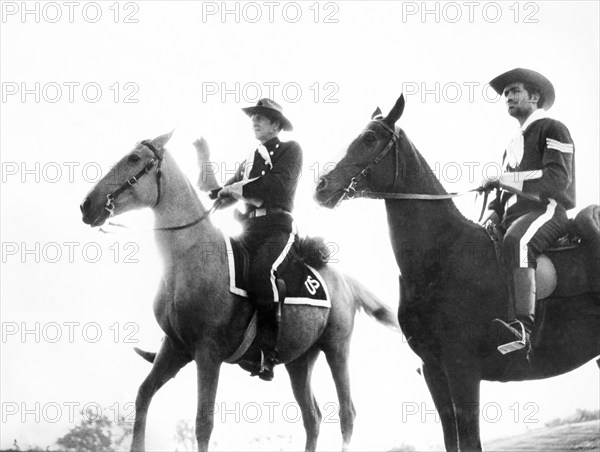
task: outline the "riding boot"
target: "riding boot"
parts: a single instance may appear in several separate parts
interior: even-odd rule
[[[280,317],[279,312],[279,303],[269,300],[262,300],[257,305],[257,327],[260,339],[261,359],[260,370],[258,373],[259,378],[266,381],[271,381],[274,376],[273,368],[278,362],[277,338],[279,330]]]
[[[536,291],[535,268],[518,268],[513,271],[513,277],[512,282],[516,313],[517,320],[509,324],[499,319],[493,321],[499,328],[501,336],[506,339],[498,348],[501,353],[505,354],[525,348],[528,354],[531,348],[531,337],[533,333],[535,324],[534,320],[535,312]]]

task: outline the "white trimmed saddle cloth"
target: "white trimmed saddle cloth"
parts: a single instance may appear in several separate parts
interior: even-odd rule
[[[291,250],[290,261],[283,272],[277,276],[286,282],[286,296],[284,300],[284,305],[306,305],[330,309],[331,302],[327,285],[317,269],[302,261],[303,257],[297,240]],[[230,279],[229,290],[233,293],[245,298],[251,297],[247,291],[248,283],[248,276],[249,258],[246,250],[240,242],[230,237],[225,238]],[[255,311],[247,327],[242,341],[238,348],[225,362],[238,364],[250,371],[252,368],[239,362],[243,359],[248,360],[246,355],[257,336],[257,316]]]
[[[283,304],[299,304],[330,308],[331,304],[328,290],[325,282],[318,271],[309,265],[300,261],[296,256],[298,256],[297,244],[295,243],[292,248],[289,263],[281,274],[276,276],[286,282],[286,297]],[[240,242],[230,237],[226,237],[227,254],[230,279],[230,291],[235,294],[249,299],[248,289],[248,273],[249,259],[246,251]]]

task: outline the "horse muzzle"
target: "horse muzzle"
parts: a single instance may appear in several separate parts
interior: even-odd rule
[[[332,190],[328,181],[326,178],[322,177],[319,182],[315,190],[313,197],[314,199],[320,206],[328,208],[333,208],[337,206],[343,195],[343,190]]]
[[[88,195],[80,205],[80,210],[82,214],[82,221],[86,224],[95,227],[103,225],[110,216],[110,212],[104,208],[98,213],[92,207],[92,201]]]

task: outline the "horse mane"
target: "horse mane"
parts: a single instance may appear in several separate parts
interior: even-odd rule
[[[427,161],[413,143],[406,135],[402,129],[397,129],[397,131],[408,143],[411,151],[414,155],[418,166],[416,174],[423,175],[429,174],[432,177],[420,177],[421,181],[426,181],[427,183],[421,187],[422,193],[441,194],[447,194],[447,191],[434,173]],[[464,227],[472,227],[478,229],[482,229],[480,225],[465,217],[453,201],[450,199],[441,201],[445,214],[459,221]]]

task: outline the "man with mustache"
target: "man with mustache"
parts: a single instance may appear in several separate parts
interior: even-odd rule
[[[495,318],[494,323],[498,325],[502,340],[508,342],[498,348],[504,354],[524,347],[529,352],[534,331],[534,321],[536,290],[535,276],[536,258],[567,232],[568,222],[566,211],[575,206],[574,143],[566,126],[560,122],[546,116],[546,111],[554,104],[555,92],[552,83],[540,73],[527,69],[517,68],[502,74],[492,80],[489,85],[499,94],[505,97],[509,115],[518,120],[520,126],[516,135],[509,143],[503,157],[504,175],[486,182],[487,187],[509,186],[525,194],[521,196],[504,191],[499,191],[496,198],[488,207],[497,214],[505,234],[503,245],[503,255],[507,268],[511,297],[515,307],[516,321],[510,324]]]

